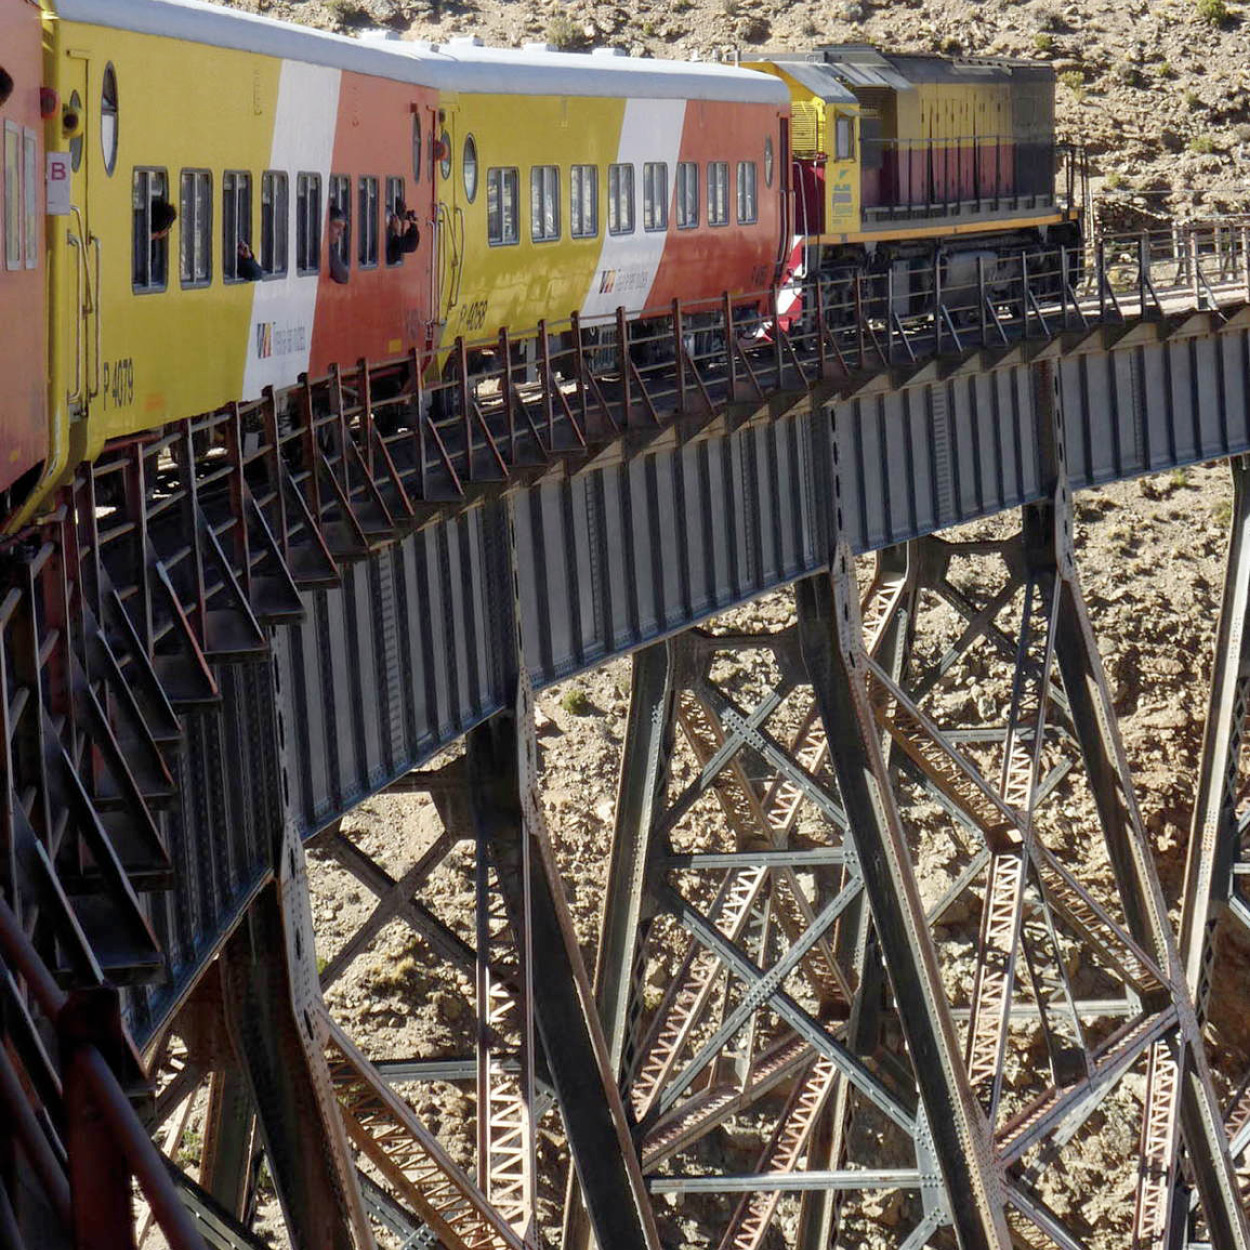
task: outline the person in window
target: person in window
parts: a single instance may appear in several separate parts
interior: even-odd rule
[[[240,280],[255,281],[261,280],[265,275],[262,267],[255,257],[249,244],[244,240],[239,240],[237,247],[236,266],[236,275]]]
[[[150,209],[149,220],[150,237],[153,242],[165,239],[169,234],[177,218],[177,210],[166,199],[158,197],[152,200]]]
[[[14,89],[14,81],[10,74],[0,65],[0,106],[3,106],[8,100],[12,94]]]
[[[346,230],[346,219],[342,209],[333,205],[329,210],[328,233],[328,252],[330,277],[337,283],[346,284],[349,280],[349,268],[343,256],[343,240]]]
[[[386,246],[386,260],[389,265],[401,264],[405,255],[416,251],[419,244],[420,236],[416,213],[406,209],[403,201],[397,199],[394,208],[388,219]]]

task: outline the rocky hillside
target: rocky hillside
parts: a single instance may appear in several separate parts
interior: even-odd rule
[[[653,57],[720,59],[754,55],[766,47],[794,49],[830,42],[866,42],[896,50],[1051,59],[1059,73],[1059,115],[1062,138],[1085,144],[1098,174],[1096,189],[1111,202],[1148,211],[1210,212],[1250,206],[1250,8],[1220,0],[631,0],[367,0],[240,0],[240,6],[346,33],[384,27],[410,38],[437,41],[473,34],[498,47],[542,40],[568,50],[610,45]]]

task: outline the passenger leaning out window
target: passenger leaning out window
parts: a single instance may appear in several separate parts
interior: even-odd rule
[[[329,208],[328,223],[328,252],[330,277],[337,283],[344,284],[348,282],[350,277],[349,268],[343,254],[345,249],[343,241],[347,224],[344,212],[337,205]]]
[[[393,210],[388,219],[386,250],[386,259],[388,264],[393,265],[401,263],[405,254],[415,252],[419,244],[420,236],[416,213],[406,209],[402,200],[396,200]]]

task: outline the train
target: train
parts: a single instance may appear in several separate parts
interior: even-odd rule
[[[966,281],[969,266],[1081,237],[1080,199],[1057,186],[1053,70],[1039,63],[896,56],[865,47],[823,48],[732,65],[633,58],[609,50],[489,49],[471,37],[437,44],[331,34],[193,0],[0,0],[0,66],[14,86],[2,105],[5,266],[0,271],[0,366],[6,373],[0,507],[11,531],[39,513],[76,464],[93,459],[110,440],[131,437],[348,363],[410,355],[436,374],[455,342],[577,317],[590,336],[673,301],[728,296],[766,321],[780,312],[767,293],[783,283],[799,303],[804,283],[891,268],[912,312],[934,299],[934,283]]]

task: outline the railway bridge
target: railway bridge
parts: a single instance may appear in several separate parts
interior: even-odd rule
[[[808,288],[801,317],[760,331],[723,304],[672,307],[606,334],[571,323],[459,346],[443,384],[424,386],[421,360],[365,362],[108,449],[3,556],[0,625],[4,899],[0,903],[0,1096],[6,1116],[0,1238],[8,1246],[260,1247],[257,1212],[270,1185],[293,1247],[758,1246],[1249,1246],[1250,1095],[1230,1053],[1208,1054],[1207,1006],[1241,984],[1227,965],[1250,914],[1243,896],[1241,747],[1250,670],[1250,257],[1244,225],[1220,222],[1046,257],[949,297],[924,317],[896,304],[886,279]],[[1101,482],[1226,459],[1235,484],[1228,566],[1183,899],[1169,916],[1074,559],[1072,494]],[[596,961],[585,960],[542,806],[533,692],[630,652],[633,676]],[[391,924],[473,1005],[447,1054],[352,1036],[325,996]],[[439,830],[403,863],[352,837],[343,816],[383,791],[428,795]],[[308,882],[310,853],[354,875],[370,904],[364,922],[330,958],[319,957]],[[793,608],[771,633],[722,614],[783,587]],[[1129,1194],[1118,1223],[1086,1210],[1090,1159],[1105,1159],[1107,1190]],[[442,915],[427,885],[440,870],[464,881],[473,917]],[[565,1193],[550,1180],[559,1157],[571,1160]]]

